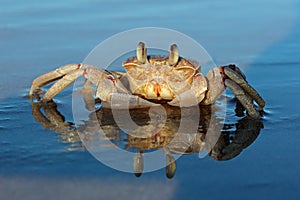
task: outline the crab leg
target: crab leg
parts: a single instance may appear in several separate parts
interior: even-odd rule
[[[46,102],[50,101],[53,97],[65,88],[71,83],[75,80],[80,76],[81,76],[82,73],[79,69],[78,71],[74,71],[69,74],[66,75],[62,78],[52,85],[43,97],[43,101]]]
[[[246,80],[246,76],[245,75],[236,65],[232,64],[228,65],[227,67],[233,70],[241,76],[242,76],[244,80]]]
[[[220,96],[223,91],[225,90],[226,86],[234,93],[236,97],[248,112],[251,117],[256,118],[260,118],[260,113],[256,109],[253,103],[253,99],[257,103],[261,111],[265,105],[265,102],[255,89],[251,86],[249,84],[245,79],[245,75],[241,71],[239,68],[234,65],[229,65],[227,66],[223,66],[216,68],[211,69],[206,76],[208,83],[208,90],[205,99],[200,103],[207,105],[214,103],[216,99]]]
[[[236,71],[235,71],[229,67],[224,67],[224,72],[228,77],[239,85],[252,99],[256,101],[260,108],[261,109],[265,106],[265,102],[255,89],[247,83],[247,82],[241,74],[240,70]],[[237,67],[236,69],[238,69]]]
[[[68,64],[57,69],[49,72],[45,74],[40,76],[33,81],[30,91],[29,95],[32,95],[36,89],[37,89],[53,81],[62,77],[67,74],[71,73],[71,72],[76,70],[80,68],[81,66],[81,64]]]
[[[257,119],[261,116],[260,115],[258,111],[256,110],[251,98],[245,92],[237,83],[229,79],[226,79],[225,81],[225,85],[233,92],[235,96],[246,109],[249,115],[254,118]]]

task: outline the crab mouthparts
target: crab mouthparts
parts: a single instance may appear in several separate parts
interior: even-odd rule
[[[161,89],[160,85],[157,83],[156,83],[153,88],[154,93],[158,96],[156,97],[160,97]]]
[[[161,80],[157,81],[158,80],[151,80],[153,81],[149,81],[148,83],[144,88],[143,96],[148,99],[161,100],[171,100],[174,98],[174,94],[170,90],[165,82]]]
[[[152,81],[146,86],[145,90],[145,94],[146,98],[151,99],[155,99],[159,100],[159,99],[163,98],[164,94],[163,93],[163,89],[161,85],[156,81]]]

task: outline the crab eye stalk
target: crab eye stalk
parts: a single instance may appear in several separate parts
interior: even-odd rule
[[[179,53],[178,48],[176,44],[172,44],[170,47],[169,56],[169,65],[172,66],[176,65],[178,63],[179,59]]]
[[[140,41],[137,47],[136,54],[138,62],[140,62],[142,64],[146,63],[147,55],[147,50],[145,46],[145,43],[141,42]]]

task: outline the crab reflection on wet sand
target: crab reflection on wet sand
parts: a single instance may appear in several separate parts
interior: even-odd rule
[[[152,114],[160,113],[156,106],[151,112],[151,108],[133,109],[129,110],[132,120],[138,125],[137,129],[129,131],[125,136],[116,121],[112,110],[101,106],[98,110],[91,112],[89,120],[85,121],[84,124],[75,127],[71,122],[66,122],[64,117],[57,109],[57,104],[52,101],[46,104],[42,102],[32,102],[32,113],[35,120],[40,123],[45,128],[56,131],[60,136],[63,142],[71,143],[71,150],[77,150],[79,146],[83,149],[86,148],[82,144],[79,136],[77,130],[82,134],[82,130],[89,130],[89,126],[99,125],[102,130],[96,133],[88,131],[83,133],[82,139],[84,143],[92,142],[110,141],[109,144],[105,142],[101,144],[108,148],[125,147],[126,150],[136,152],[133,161],[133,170],[137,177],[142,176],[144,165],[143,154],[150,150],[163,149],[166,160],[166,177],[171,178],[175,175],[176,167],[176,162],[173,155],[180,154],[190,154],[199,153],[206,151],[211,158],[215,160],[229,160],[240,154],[242,150],[252,144],[257,137],[263,125],[262,120],[258,119],[254,119],[248,116],[244,117],[235,124],[224,124],[215,114],[215,106],[199,106],[201,118],[199,118],[197,131],[193,134],[188,134],[178,133],[181,118],[185,116],[186,111],[190,117],[193,111],[188,108],[180,108],[167,105],[163,105],[166,112],[166,119],[160,121],[156,121],[156,124],[151,123]],[[209,128],[214,128],[208,135]],[[238,108],[241,105],[237,103]],[[126,112],[120,110],[117,112]]]

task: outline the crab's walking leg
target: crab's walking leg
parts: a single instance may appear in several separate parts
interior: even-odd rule
[[[226,75],[243,89],[246,93],[247,94],[255,101],[256,101],[260,108],[261,109],[265,106],[265,102],[261,96],[258,93],[252,86],[248,84],[244,77],[239,73],[241,73],[239,69],[239,68],[236,67],[237,71],[234,70],[229,67],[224,67],[224,71],[225,75]],[[226,82],[225,83],[226,85]]]
[[[57,69],[49,72],[45,74],[40,76],[33,81],[29,94],[30,95],[32,95],[36,89],[38,89],[43,86],[47,84],[68,74],[74,71],[79,69],[81,66],[81,64],[68,64]]]
[[[220,67],[223,72],[225,77],[224,84],[234,93],[236,97],[240,102],[246,109],[249,115],[254,118],[260,118],[260,114],[259,113],[256,109],[253,103],[253,99],[258,105],[260,110],[262,110],[265,105],[265,102],[255,89],[245,80],[245,75],[241,72],[239,68],[234,65],[228,65],[230,66],[226,66]]]
[[[249,115],[256,119],[260,117],[260,115],[258,111],[256,109],[253,103],[252,104],[252,100],[238,84],[233,81],[229,79],[226,79],[225,81],[225,85],[233,92],[235,96],[246,109]]]
[[[71,83],[83,74],[82,73],[80,70],[78,70],[71,72],[71,73],[64,76],[50,87],[48,91],[47,91],[43,97],[43,101],[46,102],[50,101],[53,97],[65,88]]]

